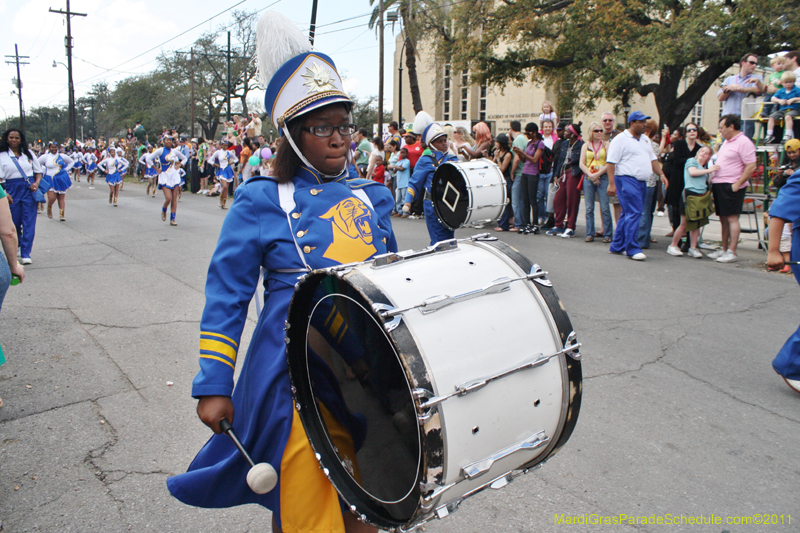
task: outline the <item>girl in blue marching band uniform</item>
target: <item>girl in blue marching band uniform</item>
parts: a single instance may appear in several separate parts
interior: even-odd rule
[[[226,203],[228,192],[229,184],[236,179],[233,166],[237,159],[235,152],[228,149],[234,144],[227,141],[220,141],[219,147],[209,159],[209,163],[216,167],[216,177],[221,186],[221,191],[219,205],[222,209],[226,209]]]
[[[23,132],[15,127],[5,131],[0,140],[0,178],[4,179],[3,187],[13,201],[10,207],[13,222],[19,238],[20,256],[20,264],[25,265],[32,264],[31,254],[35,231],[37,209],[34,193],[38,190],[42,175],[41,165],[30,150]]]
[[[89,185],[89,189],[94,189],[94,181],[95,175],[97,168],[97,163],[98,161],[93,149],[90,149],[85,152],[84,156],[84,160],[87,177],[87,184]]]
[[[192,395],[199,400],[197,411],[202,421],[216,433],[200,451],[186,473],[168,479],[168,489],[185,504],[216,508],[256,502],[272,510],[274,533],[359,533],[377,531],[361,523],[342,502],[319,466],[293,402],[287,363],[283,328],[295,284],[305,271],[365,260],[397,249],[389,217],[394,203],[389,189],[378,183],[360,179],[348,180],[349,145],[355,129],[350,114],[353,103],[344,91],[340,76],[328,55],[310,51],[308,40],[287,18],[270,12],[264,14],[258,26],[260,70],[266,89],[265,106],[283,138],[272,168],[272,176],[253,176],[241,186],[225,219],[209,269],[200,338],[200,371],[194,380]],[[262,496],[250,490],[244,480],[249,468],[225,435],[220,435],[219,421],[224,417],[231,421],[237,434],[256,462],[270,462],[278,473],[278,486]],[[259,270],[264,269],[265,303],[249,345],[239,378],[234,388],[233,375],[249,304],[259,285]],[[340,449],[352,441],[344,429],[341,442],[333,437]]]
[[[59,153],[59,147],[57,143],[51,142],[48,146],[48,152],[39,157],[39,162],[44,168],[49,187],[47,191],[47,214],[48,218],[52,219],[52,205],[57,199],[60,213],[60,220],[65,222],[65,197],[67,189],[71,187],[72,183],[69,174],[75,163],[73,159],[65,154]]]
[[[454,232],[441,224],[436,216],[430,196],[432,179],[435,172],[440,164],[450,161],[458,161],[457,157],[448,152],[448,138],[442,126],[434,122],[427,113],[421,111],[414,120],[414,132],[422,133],[422,141],[428,148],[418,160],[411,177],[405,199],[404,212],[410,211],[411,205],[420,193],[425,195],[424,205],[425,219],[431,245],[441,241],[454,238]]]
[[[176,216],[178,195],[176,188],[180,188],[181,178],[178,171],[182,165],[186,163],[187,157],[173,147],[174,140],[168,136],[164,136],[163,141],[164,145],[147,156],[146,161],[148,166],[156,165],[159,170],[158,181],[158,188],[162,190],[165,198],[162,205],[161,216],[162,221],[166,221],[167,207],[170,207],[170,226],[177,226]]]
[[[785,223],[792,224],[791,261],[795,262],[800,261],[800,170],[791,175],[784,186],[780,188],[778,195],[770,207],[769,212],[770,220],[769,227],[768,268],[776,270],[783,268],[786,263],[780,250],[780,242]],[[800,392],[800,326],[797,331],[792,334],[772,362],[773,368],[793,390]],[[792,268],[796,280],[800,285],[800,265],[794,264]]]
[[[146,191],[146,195],[151,195],[151,197],[155,197],[157,188],[158,172],[156,168],[147,164],[147,158],[153,151],[153,147],[150,145],[137,162],[145,168],[144,175],[148,182]]]
[[[76,182],[80,182],[80,174],[82,170],[84,165],[83,156],[83,148],[76,148],[70,156],[73,159],[74,163],[72,170],[72,180]]]
[[[118,196],[122,180],[122,176],[129,166],[129,162],[124,158],[116,154],[115,150],[108,153],[115,155],[110,155],[104,159],[99,163],[98,167],[106,172],[106,182],[109,186],[110,190],[109,203],[115,207],[118,206]]]

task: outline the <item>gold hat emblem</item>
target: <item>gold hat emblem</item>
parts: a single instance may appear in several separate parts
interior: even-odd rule
[[[311,67],[306,67],[306,74],[300,75],[307,80],[302,85],[308,87],[308,93],[311,94],[329,90],[337,90],[332,72],[314,62]]]

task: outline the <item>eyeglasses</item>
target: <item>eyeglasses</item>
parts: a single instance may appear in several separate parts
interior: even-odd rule
[[[699,130],[696,128],[688,128],[685,130],[688,134],[688,132],[696,132]]]
[[[338,126],[326,125],[307,127],[302,127],[302,131],[307,131],[315,135],[315,136],[324,138],[332,136],[334,130],[338,130],[341,136],[350,136],[354,134],[357,128],[356,124],[344,124]]]
[[[759,63],[756,61],[747,60],[746,62],[752,65],[756,65]]]
[[[615,120],[613,119],[602,119],[602,122],[612,122]]]
[[[596,129],[592,131],[595,133],[602,133],[603,130],[601,129]]]

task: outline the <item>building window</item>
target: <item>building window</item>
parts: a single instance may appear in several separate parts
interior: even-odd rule
[[[485,83],[480,86],[479,114],[479,121],[486,121],[487,97],[487,87]]]
[[[703,107],[702,99],[697,102],[693,108],[690,116],[690,120],[694,123],[698,125],[702,124]]]
[[[443,116],[443,120],[450,120],[450,88],[450,65],[446,64],[444,67],[444,95]]]
[[[461,83],[461,120],[467,120],[468,96],[468,90],[469,78],[467,70],[462,70]]]

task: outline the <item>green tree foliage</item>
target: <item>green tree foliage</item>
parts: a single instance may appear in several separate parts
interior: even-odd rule
[[[586,111],[593,110],[601,97],[624,105],[633,94],[644,96],[653,95],[662,123],[676,127],[687,117],[694,105],[719,77],[744,54],[751,52],[761,56],[795,48],[800,40],[800,13],[794,0],[504,0],[477,0],[454,4],[453,18],[459,44],[450,50],[455,68],[470,68],[472,80],[498,86],[532,81],[559,88],[560,107]]]
[[[378,113],[377,96],[371,96],[363,100],[358,99],[355,95],[349,95],[353,101],[354,105],[351,113],[353,118],[353,122],[358,128],[365,127],[368,131],[372,131],[373,125],[378,123]],[[392,120],[390,112],[384,110],[383,123],[387,124]]]

